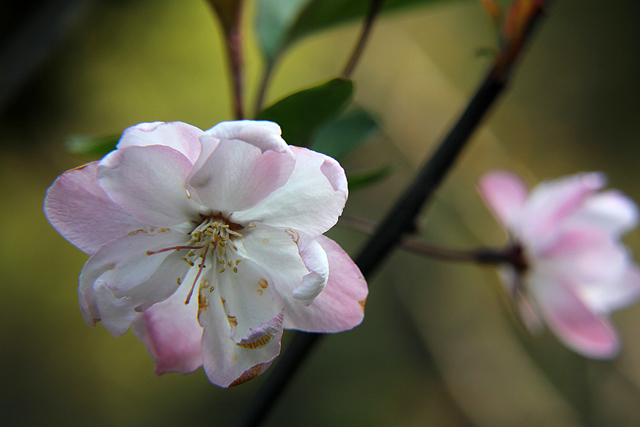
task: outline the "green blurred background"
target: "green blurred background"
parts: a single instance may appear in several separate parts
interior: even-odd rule
[[[45,190],[59,174],[90,159],[74,157],[63,150],[63,140],[70,134],[109,135],[142,121],[184,121],[205,129],[231,117],[227,77],[219,29],[203,0],[93,1],[73,9],[59,29],[65,37],[2,107],[0,121],[0,425],[88,425],[93,426],[230,425],[266,376],[227,391],[211,385],[201,370],[191,375],[155,375],[151,357],[131,333],[117,340],[99,326],[93,329],[84,324],[77,305],[77,276],[87,257],[59,236],[48,224],[41,210]],[[397,251],[371,282],[365,322],[355,330],[325,339],[292,383],[266,424],[272,426],[505,426],[640,425],[640,306],[614,315],[624,341],[622,356],[612,362],[587,361],[562,347],[550,334],[530,339],[509,312],[493,269],[440,263]],[[612,185],[640,201],[638,162],[640,155],[640,6],[633,0],[593,1],[568,0],[555,3],[518,71],[508,94],[501,100],[440,191],[424,220],[424,238],[457,247],[504,243],[505,237],[475,193],[475,182],[483,171],[496,167],[514,169],[531,182],[585,170],[606,170]],[[495,44],[495,32],[476,1],[444,1],[434,6],[395,13],[380,20],[355,75],[356,102],[380,119],[382,133],[342,163],[351,172],[391,162],[399,166],[389,180],[351,195],[345,213],[378,221],[463,106],[491,60],[475,53]],[[354,22],[298,43],[277,67],[267,102],[338,74],[359,31]],[[251,31],[247,43],[247,72],[250,95],[254,92],[261,62]],[[338,226],[329,234],[354,255],[365,238],[356,232]],[[625,241],[640,254],[640,232],[632,232]],[[6,37],[10,6],[2,6],[0,18]],[[249,31],[254,15],[250,8],[246,24]]]

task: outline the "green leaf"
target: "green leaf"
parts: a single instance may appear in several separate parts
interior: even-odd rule
[[[283,46],[287,45],[288,34],[294,25],[301,11],[312,0],[259,0],[257,16],[256,27],[257,36],[264,53],[269,62],[274,61]]]
[[[293,94],[268,107],[257,115],[256,120],[269,120],[277,123],[282,127],[283,137],[290,145],[306,146],[312,136],[319,128],[336,115],[347,105],[353,94],[353,83],[349,80],[337,78],[319,85]]]
[[[314,141],[311,147],[314,150],[338,159],[342,158],[354,151],[368,141],[373,134],[378,130],[378,124],[367,112],[361,109],[357,109],[348,113],[342,117],[330,122],[321,128],[315,136]]]
[[[121,135],[115,135],[100,137],[81,135],[71,135],[64,140],[64,145],[67,151],[74,154],[84,155],[94,157],[101,157],[114,150],[119,140]]]
[[[390,175],[396,167],[390,164],[379,167],[367,171],[349,174],[347,178],[349,190],[351,192],[359,190],[374,184],[382,180]]]
[[[365,16],[371,0],[261,0],[258,5],[257,20],[257,26],[258,40],[269,63],[273,63],[278,56],[292,43],[308,35]],[[386,0],[383,6],[382,12],[388,12],[414,6],[433,4],[452,0]]]

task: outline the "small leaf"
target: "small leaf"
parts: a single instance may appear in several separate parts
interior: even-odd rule
[[[353,83],[349,80],[337,78],[322,84],[293,94],[277,102],[264,110],[257,115],[256,120],[269,120],[277,123],[282,127],[283,137],[290,145],[306,146],[312,136],[319,128],[336,115],[347,105],[353,94]]]
[[[370,139],[370,138],[378,129],[378,124],[365,110],[359,109],[350,112],[342,117],[330,122],[321,128],[314,137],[314,141],[311,147],[314,150],[338,159],[342,158],[357,149]]]
[[[73,154],[77,154],[90,156],[101,157],[114,150],[120,138],[120,135],[114,135],[102,137],[89,136],[85,135],[71,135],[64,140],[64,145],[67,151]]]
[[[393,165],[384,165],[384,166],[372,169],[367,171],[349,174],[347,178],[348,182],[349,190],[351,192],[359,190],[376,183],[382,180],[391,174],[396,167]]]

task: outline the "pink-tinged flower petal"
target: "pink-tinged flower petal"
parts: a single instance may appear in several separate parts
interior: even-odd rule
[[[290,152],[289,147],[281,136],[281,128],[276,123],[268,121],[262,121],[242,120],[240,121],[233,121],[221,122],[205,132],[205,135],[209,135],[222,140],[240,140],[255,146],[262,151],[272,150],[278,152]]]
[[[252,208],[239,212],[234,212],[231,218],[235,222],[246,223],[253,221],[280,228],[289,228],[301,231],[315,237],[330,229],[337,221],[345,205],[348,192],[346,177],[338,162],[327,156],[303,148],[291,147],[296,159],[295,168],[286,184],[276,190],[267,198]]]
[[[580,294],[583,299],[591,309],[598,313],[606,313],[626,307],[636,302],[640,296],[640,271],[635,265],[629,265],[623,273],[607,282],[599,282],[586,284],[582,284],[579,289]]]
[[[229,261],[233,267],[227,266],[223,272],[216,266],[217,272],[214,272],[213,286],[219,288],[219,295],[231,325],[231,338],[239,345],[246,339],[250,337],[257,343],[262,340],[259,346],[263,345],[276,335],[277,330],[266,328],[283,312],[283,302],[272,279],[261,266],[249,259],[239,258],[234,259],[230,257]],[[253,333],[259,331],[258,337]],[[200,292],[206,295],[206,290]]]
[[[145,223],[134,217],[111,200],[98,184],[97,179],[97,161],[69,171],[58,177],[47,191],[44,207],[47,218],[60,234],[80,249],[87,253],[92,254],[102,245],[133,230],[145,227]]]
[[[587,198],[605,185],[606,180],[603,174],[597,173],[585,173],[542,183],[533,190],[523,209],[523,214],[520,220],[521,237],[529,243],[530,249],[535,252],[543,250],[549,245],[553,243],[557,235],[554,231],[558,229],[562,223],[577,212],[582,206]]]
[[[588,357],[597,358],[611,358],[616,356],[619,350],[619,343],[617,335],[607,319],[595,313],[586,306],[576,293],[572,286],[554,278],[539,276],[531,277],[530,289],[547,324],[552,330],[567,346]]]
[[[319,294],[325,289],[329,276],[329,263],[327,254],[323,247],[315,239],[300,233],[298,244],[300,255],[309,273],[303,277],[302,283],[298,287],[294,289],[293,297],[301,301],[306,305],[310,305]]]
[[[294,291],[301,283],[303,279],[309,272],[300,256],[299,249],[297,243],[300,239],[299,233],[291,229],[284,230],[257,224],[255,227],[248,228],[242,231],[243,237],[239,243],[240,254],[244,257],[251,259],[261,266],[271,278],[277,290],[281,296],[287,295],[292,296]]]
[[[205,162],[189,179],[190,187],[196,192],[203,203],[227,216],[233,212],[251,208],[282,186],[289,178],[293,170],[295,161],[290,154],[271,151],[262,152],[259,148],[245,142],[222,140]]]
[[[630,199],[619,191],[614,190],[610,190],[592,196],[588,199],[577,213],[571,219],[571,224],[577,226],[586,226],[599,229],[612,235],[619,236],[629,231],[637,226],[638,222],[638,206]]]
[[[599,282],[607,282],[620,276],[627,267],[629,261],[627,252],[622,246],[613,241],[609,235],[598,229],[588,228],[568,229],[559,234],[555,243],[543,252],[538,254],[538,271],[553,271],[582,283]]]
[[[217,287],[213,287],[211,291],[206,290],[202,291],[199,300],[199,321],[204,329],[202,341],[202,351],[203,365],[208,378],[213,383],[222,387],[233,386],[249,380],[265,371],[280,351],[280,344],[282,333],[282,312],[278,313],[275,317],[256,327],[253,335],[246,336],[244,341],[236,342],[231,337],[237,321],[230,313],[226,302],[222,298]]]
[[[191,297],[188,304],[185,304],[191,285],[188,277],[183,285],[169,298],[162,302],[155,304],[143,312],[137,314],[132,324],[132,329],[134,333],[146,346],[156,363],[156,373],[175,372],[186,374],[194,371],[202,365],[201,342],[203,329],[197,321],[198,301],[196,294]]]
[[[121,149],[132,146],[138,146],[161,145],[175,149],[184,155],[193,165],[200,154],[201,145],[198,138],[204,132],[197,127],[181,122],[172,122],[168,123],[160,122],[155,122],[151,123],[142,123],[131,127],[125,130],[116,148]]]
[[[271,276],[278,291],[283,296],[292,296],[298,299],[304,304],[309,305],[313,300],[324,288],[327,282],[329,269],[327,256],[323,248],[311,237],[292,229],[283,230],[262,225],[257,225],[242,231],[243,235],[241,246],[243,256],[250,258],[263,267],[267,273]]]
[[[86,322],[92,327],[98,320],[104,320],[104,316],[97,305],[95,291],[97,285],[108,288],[119,297],[134,297],[135,301],[130,300],[135,307],[145,302],[143,296],[137,295],[130,290],[153,279],[161,283],[154,287],[150,287],[148,295],[143,295],[149,300],[155,302],[167,297],[177,288],[177,279],[186,274],[188,264],[181,262],[172,262],[170,272],[166,270],[168,265],[157,274],[160,267],[168,259],[177,255],[172,251],[166,251],[151,255],[147,255],[147,251],[155,251],[183,244],[185,240],[184,234],[166,229],[139,229],[112,241],[102,246],[87,262],[83,268],[80,278],[79,294],[81,310]]]
[[[122,336],[128,329],[135,316],[134,305],[130,299],[126,297],[121,298],[117,298],[109,288],[101,283],[97,283],[94,289],[96,306],[102,317],[103,326],[112,334],[117,337]]]
[[[311,305],[307,306],[302,302],[293,298],[283,297],[285,301],[285,328],[313,332],[331,333],[344,331],[353,328],[362,322],[364,315],[364,307],[368,292],[367,285],[359,269],[346,252],[334,241],[324,236],[320,236],[316,238],[328,256],[329,266],[329,277],[326,287],[315,299]]]
[[[185,188],[185,182],[191,171],[192,164],[183,154],[169,147],[157,145],[142,147],[134,146],[115,151],[103,159],[98,166],[99,184],[111,199],[136,217],[150,224],[163,227],[180,224],[198,217],[198,212],[203,208],[191,199]]]
[[[506,227],[512,230],[516,225],[528,194],[528,190],[526,185],[519,176],[505,171],[493,171],[483,175],[478,182],[478,189],[485,202],[489,207],[500,222]]]

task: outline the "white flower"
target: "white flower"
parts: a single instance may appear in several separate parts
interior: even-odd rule
[[[123,335],[130,326],[156,360],[156,372],[176,371],[188,373],[203,365],[211,382],[224,387],[238,384],[261,374],[279,353],[283,327],[315,332],[339,332],[361,323],[367,290],[365,281],[349,256],[334,242],[321,235],[336,223],[347,199],[347,184],[344,172],[335,160],[307,149],[288,146],[280,136],[280,127],[272,122],[238,121],[221,123],[205,132],[184,123],[144,123],[125,130],[116,150],[101,160],[69,171],[58,178],[48,191],[44,209],[52,225],[69,241],[91,255],[81,272],[79,292],[81,309],[86,321],[92,325],[99,321],[115,336]]]

